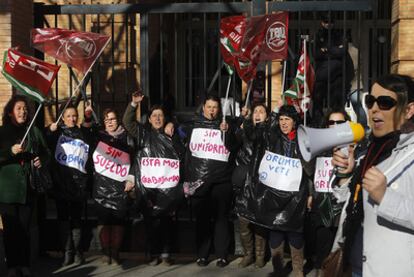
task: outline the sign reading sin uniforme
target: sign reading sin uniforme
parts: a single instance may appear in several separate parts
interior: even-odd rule
[[[300,159],[291,158],[281,155],[266,151],[261,161],[258,173],[259,173],[259,179],[263,184],[276,189],[284,191],[299,191],[302,175],[302,167]]]
[[[76,169],[86,174],[85,166],[88,159],[89,149],[89,145],[80,139],[76,139],[62,135],[61,135],[58,140],[56,147],[55,156],[56,161],[60,164],[69,167]]]
[[[225,146],[221,136],[222,132],[216,129],[198,128],[193,129],[193,130],[189,146],[191,152],[193,156],[204,159],[210,159],[214,160],[227,162],[229,158],[230,153]]]
[[[145,157],[141,158],[140,165],[140,170],[141,178],[140,178],[142,185],[148,188],[154,188],[165,189],[175,187],[178,183],[180,179],[179,171],[180,167],[180,161],[175,159],[160,158],[154,157]]]
[[[326,157],[318,157],[316,160],[315,172],[314,179],[314,183],[315,191],[320,192],[331,192],[332,190],[330,186],[329,181],[333,171],[332,158]]]
[[[125,181],[129,173],[130,167],[130,157],[128,153],[118,149],[103,142],[99,142],[93,154],[93,159],[95,171],[100,174],[104,176],[120,182]]]

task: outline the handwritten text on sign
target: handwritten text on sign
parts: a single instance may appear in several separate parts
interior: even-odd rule
[[[229,158],[230,153],[225,146],[223,142],[221,137],[222,133],[220,130],[203,128],[195,128],[193,130],[189,146],[191,152],[193,156],[200,158],[206,159],[210,159],[227,162]]]
[[[89,145],[80,139],[76,139],[68,137],[64,135],[61,135],[58,140],[56,147],[55,156],[56,161],[60,164],[69,167],[76,169],[86,174],[85,166],[88,159]]]
[[[269,151],[266,151],[264,156],[261,162],[258,173],[259,173],[259,181],[268,186],[279,190],[286,191],[299,191],[302,175],[302,168],[301,161],[298,159],[291,158],[276,154]]]
[[[331,192],[332,190],[330,186],[329,181],[333,171],[332,160],[332,158],[324,157],[320,157],[316,159],[316,164],[315,168],[316,168],[314,177],[314,181],[315,191],[320,192]]]
[[[145,187],[150,188],[154,188],[165,189],[175,187],[178,183],[180,179],[179,171],[180,165],[179,160],[173,159],[159,158],[155,158],[147,157],[141,159],[141,165],[140,169],[141,175],[141,182]]]
[[[130,167],[130,158],[128,153],[120,150],[102,142],[99,142],[96,149],[93,154],[93,159],[95,171],[100,174],[104,176],[120,182],[125,181],[128,175]]]

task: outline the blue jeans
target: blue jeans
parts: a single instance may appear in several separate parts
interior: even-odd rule
[[[352,272],[352,277],[362,277],[362,273],[356,272]]]

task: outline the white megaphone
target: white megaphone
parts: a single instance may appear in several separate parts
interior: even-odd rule
[[[326,128],[322,129],[318,128],[311,128],[300,125],[298,129],[298,141],[301,154],[305,161],[309,161],[319,154],[336,146],[340,146],[347,145],[354,142],[355,143],[361,140],[364,136],[364,129],[361,124],[352,122],[347,122],[335,125],[331,128]]]

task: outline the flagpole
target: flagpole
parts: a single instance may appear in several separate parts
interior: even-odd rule
[[[75,73],[72,69],[68,64],[67,66],[70,71],[70,76],[73,76],[76,83],[79,83],[79,81]],[[80,91],[81,91],[83,99],[84,99],[85,105],[85,107],[88,102],[88,101],[85,89],[83,89],[82,86]],[[94,110],[92,110],[92,116],[96,123],[97,121],[98,123],[98,118]]]
[[[75,95],[78,91],[80,87],[83,83],[88,74],[91,70],[95,63],[99,58],[102,53],[110,41],[111,39],[109,38],[96,57],[94,61],[90,66],[77,86],[73,93]],[[72,98],[72,96],[69,96],[69,98],[65,105],[63,110],[62,110],[60,115],[55,123],[58,124],[63,114]]]
[[[222,65],[220,65],[215,73],[215,75],[214,75],[212,80],[207,90],[207,92],[208,94],[211,90],[218,77],[222,67],[223,67],[224,63],[223,61],[221,64]]]
[[[229,79],[228,81],[226,93],[224,106],[223,109],[223,122],[225,122],[225,117],[227,110],[227,105],[229,93],[232,77],[232,75],[229,75]]]
[[[287,64],[287,60],[284,60],[283,65],[282,82],[281,91],[281,95],[283,103],[285,104],[285,95],[284,95],[286,79]]]
[[[247,93],[244,107],[247,108],[249,103],[251,91],[253,82],[253,80],[250,80],[249,83]]]
[[[226,123],[226,119],[225,118],[227,111],[227,105],[229,93],[232,77],[232,75],[229,75],[229,78],[227,86],[226,95],[223,110],[223,114],[222,123]],[[225,142],[225,132],[223,132],[223,142]]]
[[[33,125],[33,124],[43,105],[43,103],[40,103],[34,116],[24,136],[20,144],[21,147],[23,145],[26,138],[27,137],[30,130]]]
[[[304,96],[302,101],[303,107],[300,107],[303,109],[304,113],[304,125],[306,128],[307,122],[307,110],[306,106],[307,96],[307,82],[306,78],[307,72],[307,42],[306,44],[308,35],[304,35],[303,37],[302,35],[303,40],[303,44],[304,58],[303,57],[304,65]]]

